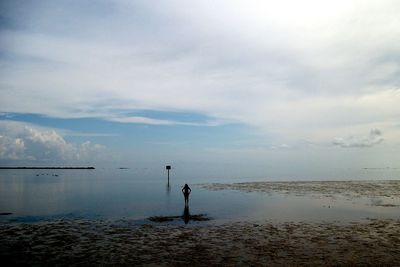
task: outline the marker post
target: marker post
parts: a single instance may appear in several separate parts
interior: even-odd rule
[[[171,168],[171,166],[169,165],[167,165],[166,168],[168,175],[168,185],[169,183],[169,172]]]

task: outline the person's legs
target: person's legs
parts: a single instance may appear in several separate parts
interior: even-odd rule
[[[185,199],[185,205],[188,205],[189,199],[189,195],[187,194],[184,195]]]

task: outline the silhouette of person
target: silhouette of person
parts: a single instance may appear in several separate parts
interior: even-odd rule
[[[190,220],[189,206],[185,205],[183,217],[183,219],[186,225],[187,224],[188,224]]]
[[[190,188],[186,183],[182,189],[183,195],[184,193],[185,202],[185,206],[187,206],[189,202],[189,194],[191,193],[191,189]]]

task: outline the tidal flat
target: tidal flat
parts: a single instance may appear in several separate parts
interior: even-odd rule
[[[45,217],[29,220],[17,214],[4,215],[0,227],[0,255],[3,266],[216,266],[398,266],[400,258],[400,180],[377,181],[356,181],[272,182],[268,181],[254,182],[192,184],[193,194],[187,213],[187,225],[182,207],[182,198],[179,186],[164,187],[155,183],[135,181],[127,178],[119,179],[117,184],[114,177],[113,183],[123,190],[118,202],[111,202],[117,195],[103,200],[101,207],[106,208],[108,204],[113,213],[106,213],[94,218],[82,212],[79,216],[67,215],[62,218],[55,216]],[[54,186],[64,181],[74,185],[71,196],[77,196],[76,192],[87,178],[80,180],[63,179],[62,175],[51,181]],[[100,198],[82,194],[85,198],[79,202],[80,206],[66,206],[68,211],[82,206]],[[151,194],[138,195],[147,185]],[[103,209],[97,204],[89,207],[100,213]],[[113,191],[97,191],[103,196],[110,196]],[[40,178],[38,185],[49,184],[49,180]],[[132,203],[136,204],[122,213],[113,212],[125,209]],[[110,180],[96,180],[98,186],[101,181],[108,185]],[[31,209],[16,209],[16,213],[27,210]],[[135,216],[124,216],[136,211]],[[138,208],[143,208],[145,212],[137,212]],[[158,203],[166,203],[165,208]]]
[[[362,197],[384,197],[394,199],[400,198],[400,180],[386,180],[382,181],[378,180],[373,180],[371,181],[298,181],[276,182],[265,181],[255,182],[229,183],[219,183],[201,184],[200,187],[210,190],[216,191],[221,190],[234,190],[246,192],[257,192],[269,194],[275,193],[295,195],[298,196],[306,196],[332,198],[343,197],[349,200]],[[396,206],[395,204],[388,206]]]
[[[198,225],[189,227],[181,225],[139,225],[126,222],[91,221],[87,220],[65,220],[27,224],[9,224],[0,226],[0,255],[3,266],[178,266],[345,266],[398,266],[400,259],[400,220],[373,220],[363,223],[338,224],[334,223],[271,223],[267,221],[260,224],[245,222],[230,223],[219,225]]]

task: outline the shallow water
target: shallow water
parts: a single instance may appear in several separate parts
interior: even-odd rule
[[[172,173],[170,185],[167,186],[166,173],[160,170],[158,176],[145,169],[140,170],[132,169],[98,169],[94,170],[0,170],[0,213],[9,212],[13,214],[0,216],[0,221],[7,222],[31,222],[64,218],[104,219],[109,220],[126,220],[138,223],[148,223],[147,218],[153,216],[179,216],[183,214],[184,208],[183,196],[180,190],[186,181],[193,189],[190,199],[190,214],[205,214],[214,220],[205,223],[213,223],[242,220],[255,221],[259,220],[282,221],[335,221],[344,222],[362,220],[369,218],[383,219],[388,218],[400,218],[400,200],[398,196],[358,196],[352,197],[340,195],[317,195],[313,192],[304,192],[299,195],[297,191],[283,193],[278,190],[265,192],[254,190],[238,190],[228,187],[221,190],[214,190],[200,184],[215,182],[215,179],[202,180],[198,179],[187,180]],[[238,179],[223,179],[224,183],[238,182]]]

